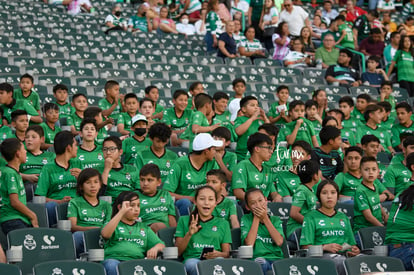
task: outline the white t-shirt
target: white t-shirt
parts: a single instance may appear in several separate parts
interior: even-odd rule
[[[204,23],[204,28],[205,29],[201,30],[202,23],[202,19],[199,20],[194,24],[196,31],[197,34],[200,35],[205,35],[207,31],[206,30],[206,26]]]
[[[88,7],[92,7],[92,5],[90,1],[88,0],[74,0],[69,4],[67,9],[69,14],[73,15],[77,15],[77,14],[81,13],[81,7],[82,5],[86,5]]]
[[[183,33],[189,35],[194,35],[196,33],[196,29],[194,25],[190,24],[177,23],[176,25],[176,29],[179,33]]]
[[[276,16],[279,16],[279,14],[276,7],[272,7],[269,11],[269,13],[263,15],[263,21],[272,21],[272,18]],[[265,28],[273,27],[277,26],[277,22],[276,24],[270,25],[265,25]]]
[[[289,53],[284,57],[283,61],[296,61],[304,58],[305,56],[306,58],[306,54],[300,52],[294,51],[289,51]],[[303,67],[307,67],[307,65],[304,61],[300,63],[292,64],[291,64],[286,67],[292,68]]]
[[[305,21],[308,17],[309,15],[308,14],[302,7],[298,6],[293,6],[293,9],[291,13],[290,13],[285,10],[283,10],[280,14],[280,18],[279,22],[286,22],[288,23],[290,35],[297,36],[301,35],[300,34],[301,29],[305,26]]]
[[[394,10],[395,8],[394,2],[395,1],[391,0],[388,2],[387,2],[383,0],[379,0],[378,5],[377,3],[377,7],[378,9],[389,10]]]
[[[232,18],[238,11],[237,12],[233,7],[243,11],[246,17],[249,9],[249,3],[247,1],[241,0],[235,5],[234,1],[232,0],[231,7],[232,7],[231,12]]]

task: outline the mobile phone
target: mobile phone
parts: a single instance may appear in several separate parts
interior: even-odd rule
[[[200,256],[200,260],[205,260],[206,258],[205,259],[204,255],[209,252],[213,252],[214,251],[214,247],[204,247]]]
[[[350,140],[346,137],[342,137],[342,142],[347,142]]]

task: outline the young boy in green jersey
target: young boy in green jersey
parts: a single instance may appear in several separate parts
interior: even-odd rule
[[[58,84],[53,87],[53,95],[55,98],[55,102],[59,107],[59,117],[62,118],[66,118],[70,116],[74,111],[74,109],[72,105],[68,102],[68,88],[66,85],[62,84]]]
[[[14,90],[13,97],[17,100],[22,100],[34,107],[34,108],[38,113],[39,116],[40,114],[40,98],[37,92],[33,91],[34,85],[34,79],[31,75],[26,73],[21,76],[20,79],[19,85],[19,89]]]
[[[29,121],[27,112],[24,110],[16,110],[11,113],[11,117],[12,121],[11,126],[15,129],[14,136],[15,137],[24,143],[26,131],[29,126]]]
[[[193,147],[193,151],[188,156],[184,156],[176,160],[172,167],[165,183],[164,184],[163,189],[169,191],[176,200],[176,205],[181,215],[189,215],[189,209],[194,201],[194,194],[196,189],[205,183],[206,173],[212,169],[216,169],[219,168],[217,163],[214,159],[216,153],[215,148],[223,146],[223,142],[219,140],[214,140],[210,134],[206,133],[200,133],[194,138]]]
[[[2,200],[2,206],[0,209],[0,224],[3,232],[6,236],[10,231],[22,228],[34,227],[38,227],[37,215],[26,206],[26,196],[24,184],[19,172],[20,165],[26,161],[26,151],[22,143],[17,138],[10,138],[3,141],[0,146],[0,150],[2,155],[7,162],[7,166],[2,168],[0,176],[0,193]]]
[[[141,150],[138,153],[134,164],[139,171],[146,163],[152,163],[156,164],[159,168],[161,176],[161,183],[164,183],[170,173],[172,165],[178,157],[176,153],[172,151],[165,148],[169,141],[171,134],[171,128],[166,125],[166,124],[158,122],[151,126],[148,132],[148,136],[152,143],[149,148]]]
[[[156,164],[150,163],[151,164],[146,164],[141,168],[139,173],[140,189],[138,192],[140,199],[140,216],[141,222],[147,225],[156,233],[161,229],[168,227],[175,227],[177,226],[174,201],[169,192],[162,189],[158,189],[161,185],[161,177],[160,170]]]
[[[406,102],[400,102],[395,107],[399,123],[398,124],[394,124],[391,129],[392,135],[391,134],[392,140],[392,144],[393,148],[398,147],[398,149],[402,150],[402,146],[400,138],[400,134],[403,133],[409,133],[413,134],[414,132],[414,124],[412,120],[411,119],[412,113],[412,109],[410,105]]]
[[[231,138],[231,134],[229,129],[225,127],[219,127],[213,130],[211,134],[215,140],[220,140],[223,142],[223,146],[216,148],[215,160],[220,168],[226,175],[227,181],[231,182],[233,171],[237,163],[237,156],[234,152],[230,152],[225,149],[230,145]]]
[[[232,228],[238,228],[240,227],[237,215],[237,211],[236,207],[235,202],[225,197],[226,189],[226,175],[222,170],[218,169],[214,169],[207,172],[206,179],[206,184],[214,188],[214,189],[218,195],[217,204],[213,212],[213,216],[222,218],[228,221]]]
[[[370,105],[373,101],[370,95],[364,93],[357,96],[356,107],[357,108],[354,108],[351,115],[356,119],[363,123],[367,122],[366,121],[364,115],[366,109],[368,105]]]
[[[41,151],[41,146],[44,142],[44,132],[43,128],[39,125],[30,125],[26,131],[25,142],[27,153],[26,162],[20,165],[20,172],[22,177],[25,182],[37,183],[39,175],[45,165],[54,161],[56,155],[52,152],[46,151]]]
[[[189,88],[189,92],[191,96],[192,97],[188,98],[188,102],[187,109],[195,109],[195,101],[194,103],[195,97],[199,94],[205,93],[204,92],[204,88],[201,82],[200,81],[196,81],[192,83],[191,84]]]
[[[121,112],[119,115],[117,123],[117,129],[120,134],[125,135],[129,135],[131,132],[131,120],[138,112],[139,106],[139,102],[137,96],[133,93],[129,93],[127,94],[126,94],[124,99],[125,105],[125,112]]]
[[[383,110],[381,106],[370,104],[366,109],[364,113],[364,117],[367,122],[363,124],[358,127],[357,134],[357,143],[360,144],[362,136],[368,134],[372,134],[378,137],[381,141],[380,150],[389,153],[394,154],[395,152],[391,144],[391,138],[387,130],[382,128],[380,125],[382,120],[383,114]]]
[[[377,156],[379,152],[380,142],[380,141],[376,136],[372,135],[364,135],[361,140],[361,145],[363,150],[364,156],[374,157],[377,159]],[[380,171],[379,176],[379,180],[383,180],[386,170],[386,166],[378,161],[377,161]]]
[[[229,96],[224,92],[216,92],[213,96],[213,103],[214,115],[212,120],[212,124],[219,124],[229,129],[231,133],[231,141],[236,141],[237,139],[237,135],[235,132],[234,128],[233,123],[231,120],[231,114],[227,109],[229,98]]]
[[[99,101],[98,106],[102,109],[102,113],[103,117],[107,117],[115,119],[117,119],[119,115],[123,110],[123,97],[120,93],[120,88],[119,83],[113,80],[108,80],[105,85],[104,90],[105,88],[105,98],[104,98]]]
[[[281,196],[276,191],[273,174],[269,167],[263,166],[263,162],[269,160],[273,152],[272,141],[266,134],[260,133],[254,133],[249,138],[247,142],[247,148],[250,153],[250,158],[242,161],[238,163],[233,172],[231,189],[238,200],[244,201],[246,189],[255,188],[259,188],[267,198],[274,202],[281,202]]]
[[[263,109],[260,108],[257,98],[253,96],[247,96],[242,98],[240,102],[240,108],[243,115],[236,118],[234,126],[236,134],[238,135],[238,140],[236,148],[236,152],[239,162],[245,159],[248,150],[247,145],[248,138],[254,133],[258,131],[259,126],[265,123],[270,123]],[[244,193],[240,196],[244,198]]]
[[[348,48],[355,49],[357,45],[356,41],[354,41],[354,37],[352,29],[349,26],[345,20],[345,17],[342,15],[340,15],[335,18],[337,32],[338,31],[341,35],[337,42],[334,44],[338,45],[338,44],[342,46],[343,47]]]
[[[381,102],[385,101],[390,103],[392,108],[391,111],[391,116],[394,117],[396,116],[396,112],[395,108],[396,104],[396,100],[394,96],[392,95],[393,91],[393,85],[391,81],[383,81],[381,84],[380,88],[380,92],[379,101]]]
[[[82,169],[89,168],[94,168],[98,170],[102,170],[104,166],[104,160],[102,150],[102,146],[95,144],[95,140],[97,135],[97,129],[96,120],[91,118],[84,118],[81,123],[80,128],[81,132],[80,137],[81,135],[81,143],[78,148],[77,155],[77,159],[79,160]]]
[[[414,136],[409,136],[404,139],[403,144],[403,155],[402,153],[403,159],[400,161],[392,161],[390,165],[387,168],[384,177],[384,185],[394,194],[398,194],[405,190],[410,184],[411,172],[407,169],[406,164],[406,159],[408,155],[414,151]]]
[[[351,96],[344,96],[340,98],[339,103],[339,109],[343,112],[344,116],[342,120],[342,126],[343,126],[345,130],[350,131],[354,134],[354,139],[356,139],[356,135],[357,129],[360,124],[361,123],[359,119],[353,117],[354,106],[354,102]],[[356,145],[356,143],[351,145]]]
[[[148,124],[149,127],[153,125],[156,122],[152,118],[155,108],[155,102],[148,98],[144,98],[140,100],[139,105],[139,113],[145,116],[147,120]]]
[[[321,141],[322,145],[318,148],[314,148],[312,154],[312,159],[320,164],[320,168],[322,172],[323,179],[329,179],[333,180],[337,174],[343,171],[344,165],[341,157],[338,151],[340,148],[342,143],[341,132],[339,129],[333,126],[326,126],[322,128],[319,134]]]
[[[108,134],[108,130],[106,130],[111,128],[114,121],[112,118],[108,118],[104,120],[102,116],[102,109],[98,107],[94,106],[91,106],[86,109],[84,113],[84,118],[94,119],[96,121],[96,125],[97,135],[95,139],[95,144],[101,146],[103,142],[104,139],[109,136]]]
[[[305,104],[300,100],[293,100],[289,105],[289,116],[292,121],[286,124],[286,126],[281,132],[280,140],[286,139],[287,143],[291,145],[298,140],[304,140],[310,144],[314,147],[319,147],[319,146],[313,125],[309,120],[304,117],[305,113]]]
[[[235,121],[239,113],[241,106],[240,107],[240,102],[243,97],[246,90],[246,83],[244,79],[242,78],[237,78],[232,81],[233,90],[235,93],[234,97],[229,100],[228,104],[228,108],[231,114],[231,121]]]
[[[3,116],[4,112],[2,107],[0,107],[0,143],[4,140],[8,138],[11,138],[13,135],[12,131],[9,126],[4,125],[3,122]]]
[[[301,183],[298,173],[297,169],[300,163],[304,160],[309,160],[312,152],[312,148],[308,142],[304,141],[296,141],[291,147],[290,157],[291,159],[291,165],[281,167],[281,169],[276,173],[275,178],[276,187],[277,191],[283,198],[288,197],[292,197]]]
[[[316,101],[312,100],[307,100],[305,103],[305,116],[312,124],[316,133],[320,132],[320,131],[322,128],[322,119],[318,112],[318,104]],[[317,135],[318,143],[321,144],[320,141],[320,140]]]
[[[70,201],[70,199],[76,197],[76,187],[77,177],[81,170],[80,162],[76,159],[78,147],[73,134],[68,131],[62,131],[56,134],[54,142],[54,149],[56,156],[55,161],[47,164],[42,168],[35,193],[38,196],[46,196],[46,206],[48,214],[49,223],[52,227],[57,222],[56,211],[57,204],[65,203]]]
[[[26,104],[24,100],[18,99],[13,98],[13,86],[7,83],[0,83],[0,105],[3,109],[3,124],[9,126],[11,123],[11,113],[16,110],[25,110],[29,116],[29,121],[33,123],[41,123],[42,119],[39,114],[32,105]]]
[[[345,128],[343,125],[343,121],[345,116],[343,112],[339,109],[331,109],[326,112],[327,116],[330,116],[335,118],[338,124],[337,129],[341,130],[341,134],[343,145],[350,146],[354,146],[358,143],[356,143],[355,131],[350,128]]]
[[[288,108],[289,90],[288,86],[284,85],[281,85],[277,87],[276,94],[278,98],[278,101],[274,102],[271,106],[268,113],[268,116],[270,123],[275,123],[279,125],[283,125],[291,121],[288,115]]]
[[[173,107],[164,110],[163,118],[162,121],[172,129],[171,144],[173,146],[180,146],[183,140],[179,136],[187,129],[192,114],[192,110],[186,108],[188,103],[188,93],[183,90],[176,90],[173,95]]]
[[[250,213],[243,216],[241,220],[241,238],[242,244],[253,246],[253,257],[261,266],[263,274],[267,274],[268,270],[272,270],[272,262],[276,260],[284,258],[282,247],[284,240],[284,236],[282,222],[278,216],[269,216],[267,210],[267,201],[261,190],[257,188],[251,188],[245,193],[246,208],[250,210]]]
[[[139,178],[138,171],[136,167],[131,165],[123,165],[121,162],[121,157],[123,153],[122,146],[122,141],[117,137],[113,136],[109,136],[104,140],[102,149],[105,161],[104,164],[104,168],[102,173],[103,187],[105,195],[110,196],[114,199],[123,191],[133,191],[139,188]]]
[[[390,103],[385,101],[383,101],[376,104],[381,107],[382,107],[382,113],[383,113],[382,117],[383,117],[380,125],[385,129],[387,129],[387,131],[390,135],[392,134],[391,129],[394,124],[395,120],[395,117],[391,117],[391,111],[392,107]]]
[[[144,91],[145,93],[145,97],[148,98],[154,102],[154,111],[151,117],[152,119],[156,120],[160,120],[164,117],[163,116],[164,107],[157,103],[159,99],[159,91],[157,87],[152,85],[148,86],[147,86]]]
[[[134,134],[130,137],[125,139],[122,144],[122,148],[124,153],[124,159],[123,163],[125,164],[134,165],[137,157],[138,152],[139,152],[150,147],[152,143],[150,139],[146,138],[147,132],[148,122],[146,117],[141,114],[136,114],[131,120],[131,130]]]
[[[376,159],[372,157],[363,157],[360,164],[361,170],[362,182],[355,191],[354,204],[354,223],[353,228],[356,240],[359,246],[360,242],[357,232],[362,228],[373,226],[384,226],[388,219],[388,215],[380,203],[380,194],[385,190],[375,181],[377,180],[379,171]]]
[[[316,209],[316,205],[317,199],[315,194],[313,188],[320,180],[322,175],[317,162],[310,160],[304,160],[298,165],[297,170],[299,178],[300,178],[301,184],[296,190],[293,196],[292,204],[290,212],[290,216],[288,220],[287,225],[286,235],[288,240],[295,240],[294,234],[295,230],[301,227],[305,215],[312,210]]]
[[[84,113],[87,108],[88,108],[88,104],[86,95],[79,93],[72,96],[72,103],[71,103],[75,110],[67,119],[67,122],[71,129],[72,134],[76,135],[75,136],[80,134],[80,124],[82,120],[84,117]]]
[[[61,131],[61,127],[55,126],[59,119],[59,106],[54,103],[46,103],[43,107],[43,112],[45,120],[46,121],[42,123],[39,125],[43,128],[45,135],[45,141],[42,147],[43,150],[47,150],[48,148],[53,146],[53,142],[56,134]]]
[[[210,122],[207,117],[212,117],[213,110],[212,107],[212,98],[207,94],[201,93],[195,96],[194,101],[196,111],[192,114],[189,125],[187,129],[181,137],[184,139],[190,139],[190,151],[192,147],[192,142],[195,136],[199,133],[209,133],[221,125],[218,123],[210,126]]]
[[[361,175],[360,165],[360,161],[363,155],[363,151],[360,147],[356,146],[351,146],[345,150],[344,161],[345,166],[347,172],[341,172],[337,174],[334,181],[338,185],[340,194],[339,195],[341,201],[348,201],[353,203],[354,196],[356,188],[359,186],[362,180]]]

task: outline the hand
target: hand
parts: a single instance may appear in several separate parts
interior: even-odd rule
[[[360,254],[360,250],[359,249],[357,246],[352,246],[351,251],[348,251],[348,256],[352,257],[357,255]]]
[[[302,125],[304,121],[302,120],[304,119],[298,119],[296,122],[296,126],[298,126]]]
[[[219,123],[215,123],[217,124],[211,125],[212,131],[221,126],[221,124]]]
[[[272,202],[283,202],[283,199],[281,195],[279,194],[277,194],[272,200]]]
[[[215,160],[219,159],[223,159],[222,158],[224,154],[225,150],[216,150],[215,155]]]
[[[205,253],[203,256],[207,259],[214,259],[221,256],[221,252],[214,250],[211,252]]]
[[[357,81],[356,81],[352,83],[353,88],[354,87],[358,87],[359,86],[359,82]]]
[[[77,168],[74,168],[70,169],[70,171],[71,175],[75,177],[75,178],[79,178],[78,177],[81,171],[81,169]]]
[[[119,212],[123,213],[121,214],[123,215],[128,212],[133,210],[130,204],[130,201],[123,201],[122,206]]]
[[[29,174],[31,175],[27,175],[25,176],[27,181],[34,183],[37,183],[38,181],[39,174]]]
[[[230,53],[229,58],[236,58],[238,56],[235,54],[231,54]]]
[[[191,221],[188,233],[191,235],[189,236],[191,236],[197,233],[201,228],[201,227],[198,223],[198,222],[199,217],[197,213],[194,218],[194,214],[193,216],[192,214]]]
[[[380,152],[384,152],[385,150],[382,144],[379,145],[379,150]]]
[[[159,251],[160,250],[156,247],[152,247],[154,248],[149,249],[146,254],[146,257],[149,259],[156,259]]]
[[[259,218],[260,221],[263,221],[267,216],[267,208],[259,206],[252,209],[253,216],[254,215],[258,218]]]
[[[348,84],[348,81],[344,80],[337,81],[341,84]]]
[[[323,245],[323,250],[326,251],[333,253],[337,253],[337,252],[342,250],[342,246],[338,244],[334,243],[330,243],[332,244],[327,244]]]
[[[382,218],[384,222],[385,226],[387,223],[389,215],[384,211],[382,211]]]
[[[105,125],[113,125],[114,123],[114,119],[109,117],[110,118],[106,118],[105,122],[104,120]]]
[[[64,199],[61,200],[61,203],[69,202],[71,199],[71,197],[70,196],[66,196],[62,198]]]
[[[30,221],[32,225],[34,228],[38,228],[39,226],[37,216],[35,215],[34,217],[30,219]]]
[[[112,158],[109,157],[105,159],[104,164],[104,168],[107,169],[111,169],[113,167],[114,161]]]

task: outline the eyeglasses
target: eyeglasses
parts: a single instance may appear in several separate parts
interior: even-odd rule
[[[117,149],[118,151],[118,148],[114,146],[115,147],[103,147],[102,150],[104,152],[108,152],[112,153],[116,151]]]
[[[273,147],[271,146],[258,146],[256,147],[269,150],[273,150]]]
[[[290,7],[292,5],[289,4],[285,4],[284,7]]]

